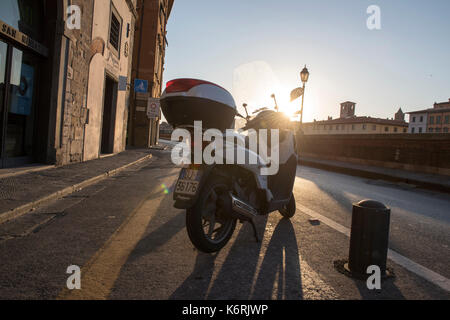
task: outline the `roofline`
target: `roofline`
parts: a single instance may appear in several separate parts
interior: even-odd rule
[[[319,120],[319,121],[304,123],[307,124],[360,124],[367,123],[374,124],[378,124],[395,125],[408,127],[408,123],[405,121],[394,120],[377,118],[372,118],[366,117],[364,118],[352,118],[340,119],[340,118],[329,120]]]
[[[425,113],[437,113],[446,112],[450,112],[450,108],[431,108],[429,109],[420,110],[418,111],[406,112],[406,114],[410,114]]]

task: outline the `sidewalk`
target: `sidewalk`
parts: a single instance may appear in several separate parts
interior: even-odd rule
[[[329,160],[325,160],[307,157],[300,157],[299,162],[302,165],[321,169],[345,174],[373,179],[379,179],[388,181],[404,183],[416,186],[415,187],[450,193],[450,177],[448,176],[413,172],[404,170],[377,167],[373,166],[362,165],[339,161]]]
[[[75,191],[97,182],[107,177],[115,174],[132,165],[151,158],[152,156],[151,151],[147,149],[134,149],[125,151],[116,155],[101,158],[81,163],[72,164],[60,167],[46,168],[45,170],[24,172],[16,175],[6,175],[0,176],[0,223],[1,223],[26,213],[43,203],[52,200],[63,197]]]

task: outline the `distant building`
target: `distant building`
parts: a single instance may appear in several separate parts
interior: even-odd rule
[[[132,79],[133,83],[136,79],[146,80],[148,84],[148,92],[132,95],[132,100],[130,106],[130,110],[128,144],[132,146],[141,147],[148,147],[156,144],[158,140],[159,130],[159,123],[162,117],[149,119],[146,112],[148,97],[159,98],[162,90],[165,53],[166,47],[168,43],[166,36],[166,26],[175,0],[137,0],[137,26],[134,38],[135,44],[135,49],[133,55],[133,66]]]
[[[410,120],[408,130],[409,133],[449,133],[450,127],[450,98],[449,101],[440,103],[434,103],[433,108],[421,110],[410,112],[408,112]]]
[[[332,117],[328,117],[328,120],[318,121],[303,124],[304,134],[310,135],[319,134],[384,134],[407,133],[408,125],[404,120],[404,114],[401,109],[395,114],[395,119],[386,119],[367,117],[365,116],[361,117],[355,116],[356,103],[348,101],[341,104],[340,113],[340,118],[336,119],[332,119]]]
[[[355,109],[356,103],[348,101],[347,102],[341,103],[340,118],[342,119],[347,118],[351,118],[355,117]]]
[[[395,115],[394,120],[401,121],[405,121],[405,114],[400,107],[399,109]]]

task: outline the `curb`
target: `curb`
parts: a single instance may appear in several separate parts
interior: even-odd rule
[[[0,179],[2,179],[19,176],[25,174],[35,172],[39,172],[54,168],[56,168],[56,166],[54,165],[50,165],[46,166],[42,166],[35,168],[31,168],[27,169],[17,172],[15,172],[0,174]]]
[[[113,169],[104,173],[60,190],[53,193],[37,200],[30,202],[6,212],[0,213],[0,224],[2,224],[13,219],[17,218],[46,203],[63,197],[80,190],[86,187],[96,183],[107,178],[115,175],[129,167],[137,164],[146,160],[152,159],[150,158],[154,155],[150,154],[137,160],[127,164],[121,167]]]
[[[344,174],[354,176],[362,177],[370,179],[379,179],[392,182],[399,182],[413,185],[416,187],[439,192],[450,193],[450,186],[445,185],[437,183],[430,182],[419,180],[412,179],[380,173],[371,171],[367,171],[359,169],[352,168],[339,166],[311,161],[309,160],[299,159],[298,163],[301,165],[325,170]]]

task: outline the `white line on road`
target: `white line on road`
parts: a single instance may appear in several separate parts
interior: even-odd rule
[[[388,252],[388,258],[399,265],[423,278],[436,285],[449,292],[450,290],[450,279],[447,278],[415,262],[400,254],[393,250],[389,249]],[[313,210],[302,205],[298,202],[296,202],[297,209],[313,218],[321,221],[325,224],[339,232],[346,235],[346,236],[350,237],[350,229],[341,225],[330,219],[324,216]]]

